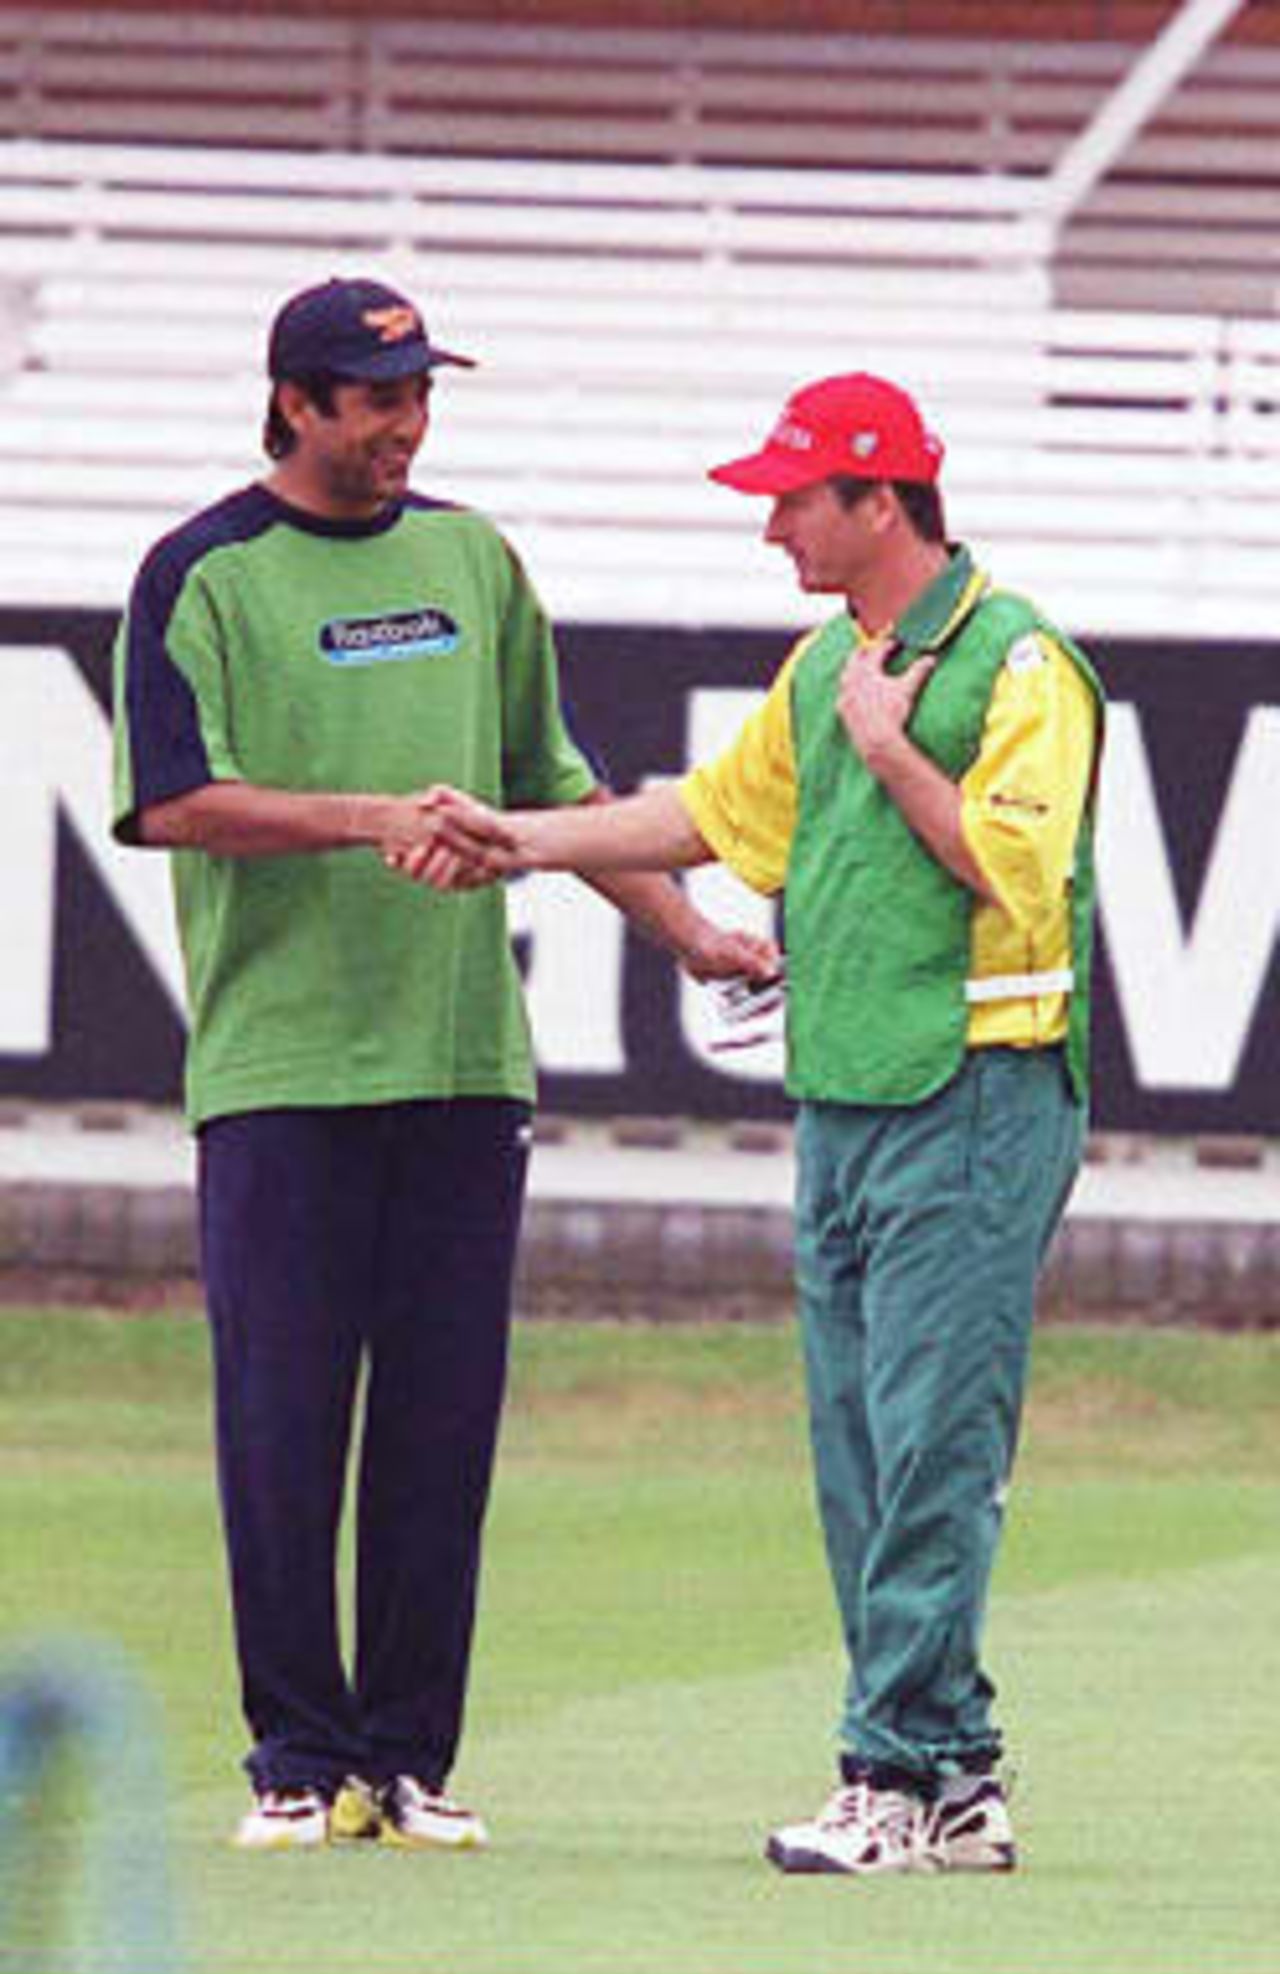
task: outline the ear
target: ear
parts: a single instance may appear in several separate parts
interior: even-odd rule
[[[868,495],[865,503],[873,529],[878,533],[885,534],[901,522],[903,515],[898,496],[889,482],[877,482]]]
[[[296,434],[304,428],[310,415],[314,415],[314,407],[305,389],[295,381],[286,379],[279,382],[275,388],[276,403],[281,415]]]

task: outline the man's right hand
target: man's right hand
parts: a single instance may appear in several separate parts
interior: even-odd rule
[[[436,785],[408,799],[418,819],[403,838],[398,835],[383,846],[384,863],[411,879],[441,891],[472,889],[490,883],[521,869],[515,835],[498,812],[477,799],[445,785]]]

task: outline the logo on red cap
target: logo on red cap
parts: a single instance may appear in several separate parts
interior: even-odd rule
[[[815,436],[807,426],[796,421],[785,410],[769,436],[768,445],[781,447],[801,452],[812,450],[815,443]]]
[[[931,483],[937,479],[944,451],[941,441],[926,427],[917,405],[902,388],[864,372],[824,379],[793,393],[760,450],[711,470],[710,478],[744,492],[777,495],[839,475],[881,480]]]

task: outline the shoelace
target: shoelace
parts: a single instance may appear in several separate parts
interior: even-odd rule
[[[865,1781],[838,1788],[818,1817],[819,1826],[832,1829],[865,1828],[869,1835],[882,1836],[892,1843],[900,1843],[911,1849],[919,1848],[924,1839],[926,1807],[921,1800],[903,1792],[877,1788]]]

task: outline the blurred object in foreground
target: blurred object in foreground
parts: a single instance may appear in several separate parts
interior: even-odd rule
[[[140,1683],[111,1648],[61,1640],[29,1646],[0,1669],[0,1974],[179,1974],[169,1866],[166,1807],[155,1722]]]

